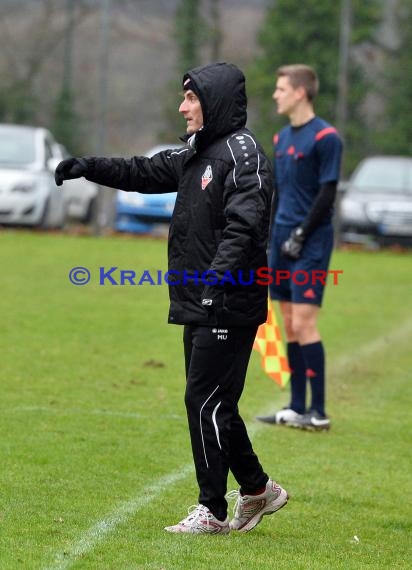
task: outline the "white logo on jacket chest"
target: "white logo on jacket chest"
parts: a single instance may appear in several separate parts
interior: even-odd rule
[[[201,185],[202,191],[203,189],[204,191],[208,184],[212,181],[213,177],[213,175],[211,165],[208,165],[205,170],[203,174],[202,173]]]

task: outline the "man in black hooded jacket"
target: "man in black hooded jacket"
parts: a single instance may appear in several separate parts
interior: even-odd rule
[[[186,378],[185,400],[197,479],[199,486],[199,504],[180,523],[165,528],[170,532],[226,534],[231,529],[246,533],[259,523],[264,515],[275,512],[287,503],[288,496],[285,490],[267,476],[254,453],[243,421],[238,412],[238,402],[243,390],[247,368],[258,325],[265,321],[267,310],[267,288],[256,283],[256,270],[267,266],[266,251],[272,187],[270,165],[254,136],[246,127],[247,105],[244,74],[233,64],[217,63],[196,68],[183,75],[183,100],[179,109],[187,123],[186,145],[181,149],[161,152],[153,157],[111,158],[84,157],[66,159],[58,165],[55,176],[58,186],[65,180],[82,176],[99,184],[124,190],[151,193],[178,192],[169,233],[169,323],[184,325],[184,343]],[[228,520],[226,494],[229,468],[240,485],[233,520]]]

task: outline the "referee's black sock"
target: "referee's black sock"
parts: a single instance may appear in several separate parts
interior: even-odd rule
[[[298,342],[289,342],[287,345],[287,353],[289,366],[291,370],[290,384],[291,386],[291,400],[290,407],[296,412],[304,415],[306,406],[306,386],[307,382],[306,377],[306,370],[305,361],[304,361],[301,348]]]
[[[306,375],[309,379],[311,388],[311,395],[312,397],[310,409],[315,410],[321,415],[325,416],[325,357],[323,345],[321,341],[317,341],[317,342],[305,345],[301,345],[302,354],[306,365]]]

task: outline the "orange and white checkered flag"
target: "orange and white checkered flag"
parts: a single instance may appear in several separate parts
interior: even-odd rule
[[[277,321],[276,315],[269,298],[268,301],[268,312],[267,321],[263,324],[259,326],[254,343],[253,348],[261,353],[262,357],[262,367],[267,375],[275,382],[282,387],[286,385],[290,378],[290,370],[285,352],[285,348],[282,339],[281,331]]]

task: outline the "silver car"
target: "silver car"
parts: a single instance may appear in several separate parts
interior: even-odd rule
[[[0,224],[6,224],[47,227],[62,227],[66,220],[66,203],[64,195],[56,186],[54,180],[54,169],[60,158],[59,150],[56,142],[50,132],[44,128],[5,124],[0,124]]]
[[[377,156],[364,159],[356,169],[350,179],[343,187],[344,194],[341,200],[340,213],[340,222],[343,241],[350,242],[362,242],[372,238],[381,243],[412,243],[412,157],[394,156]]]
[[[98,185],[89,181],[82,177],[77,179],[66,180],[64,184],[60,189],[63,194],[67,207],[67,214],[69,219],[77,222],[88,223],[92,222],[96,215],[98,193],[99,189]],[[58,149],[60,157],[59,161],[70,157],[71,156],[63,145],[59,144]]]

